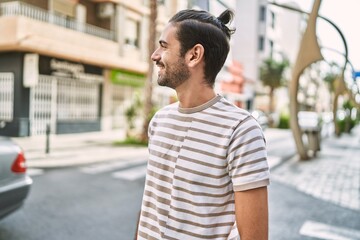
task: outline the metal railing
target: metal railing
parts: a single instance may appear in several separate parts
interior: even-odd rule
[[[53,13],[43,9],[19,1],[0,3],[0,16],[12,16],[14,15],[19,16],[19,15],[31,18],[40,21],[46,22],[77,31],[81,32],[109,40],[116,41],[114,31],[107,30],[99,27],[84,23],[79,22],[74,19],[70,19],[59,14]]]

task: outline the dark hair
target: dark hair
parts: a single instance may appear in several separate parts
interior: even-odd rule
[[[204,70],[207,83],[211,86],[213,86],[215,81],[216,76],[224,64],[230,49],[229,41],[231,35],[236,30],[230,29],[226,26],[233,19],[234,14],[231,10],[227,9],[218,17],[216,17],[206,11],[192,10],[186,9],[188,10],[183,10],[174,15],[168,22],[177,25],[177,39],[179,40],[181,48],[180,53],[183,58],[187,51],[197,44],[201,44],[204,48],[205,69]]]

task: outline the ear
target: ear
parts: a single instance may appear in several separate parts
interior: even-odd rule
[[[199,64],[199,63],[203,61],[204,55],[204,47],[200,44],[196,44],[193,48],[188,51],[186,55],[187,55],[186,59],[188,60],[188,66],[190,67],[194,67]]]

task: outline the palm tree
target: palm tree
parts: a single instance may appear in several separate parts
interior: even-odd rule
[[[282,61],[276,61],[272,58],[268,58],[267,60],[266,58],[260,68],[260,78],[263,83],[263,85],[267,86],[270,88],[269,95],[270,100],[269,103],[269,112],[272,113],[274,112],[274,93],[276,89],[284,85],[284,73],[285,69],[289,66],[289,62],[286,59]]]
[[[148,125],[150,121],[150,117],[153,109],[152,96],[152,85],[153,67],[153,63],[150,58],[152,53],[155,51],[156,43],[156,32],[157,10],[157,0],[150,0],[150,8],[149,31],[149,44],[148,49],[149,53],[148,62],[149,60],[147,78],[145,86],[145,93],[144,110],[143,129],[142,127],[141,140],[144,141],[144,142],[148,140]]]

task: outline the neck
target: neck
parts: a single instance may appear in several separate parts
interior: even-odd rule
[[[209,101],[214,98],[216,94],[213,88],[208,86],[204,84],[191,84],[191,82],[186,82],[189,83],[178,87],[176,90],[180,105],[180,107],[185,108],[191,108],[199,106]]]

